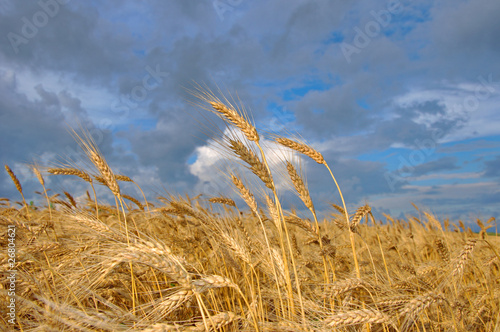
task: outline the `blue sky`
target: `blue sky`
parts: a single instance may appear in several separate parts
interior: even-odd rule
[[[268,132],[297,134],[324,154],[341,186],[351,210],[368,202],[379,217],[383,212],[398,216],[415,212],[412,202],[441,218],[461,219],[467,223],[499,216],[500,185],[500,20],[500,2],[493,0],[394,1],[272,0],[121,1],[118,7],[116,2],[52,0],[29,2],[0,0],[0,160],[15,170],[29,199],[37,199],[38,183],[25,165],[34,161],[49,166],[61,160],[82,158],[67,128],[82,123],[94,135],[113,170],[133,177],[152,197],[166,192],[214,195],[235,195],[220,171],[227,161],[213,150],[213,127],[224,129],[220,122],[193,105],[194,98],[186,91],[196,82],[238,97],[261,129],[270,154],[275,150],[265,137]],[[340,201],[326,170],[307,159],[300,160],[317,208],[328,215],[328,203]],[[54,192],[69,191],[83,196],[85,185],[71,179],[50,177],[48,181]],[[20,199],[5,171],[0,174],[0,196]],[[300,202],[282,186],[282,198],[300,208]],[[271,160],[279,168],[279,156]]]

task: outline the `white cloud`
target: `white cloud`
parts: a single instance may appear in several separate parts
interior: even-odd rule
[[[458,84],[451,84],[446,82],[440,83],[441,87],[430,89],[415,89],[403,95],[394,98],[394,102],[396,106],[405,107],[409,107],[431,101],[437,101],[444,106],[445,114],[431,114],[423,113],[414,121],[429,126],[440,120],[466,120],[460,130],[453,132],[442,138],[441,142],[447,142],[467,139],[473,137],[480,137],[494,135],[500,135],[500,114],[497,107],[500,103],[500,83],[490,80],[490,76],[481,77],[481,79],[474,83],[466,82]]]

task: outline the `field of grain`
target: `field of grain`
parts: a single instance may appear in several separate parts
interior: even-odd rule
[[[38,178],[45,205],[27,205],[21,184],[12,170],[5,166],[20,194],[21,202],[2,199],[0,209],[2,271],[9,271],[8,227],[15,228],[15,296],[9,296],[9,280],[3,276],[0,285],[1,330],[41,331],[385,331],[500,331],[500,242],[495,231],[495,220],[476,220],[482,232],[474,233],[460,221],[441,220],[422,210],[418,217],[401,220],[386,216],[384,221],[374,219],[369,204],[348,212],[345,203],[331,205],[330,217],[319,219],[307,184],[295,159],[283,159],[280,171],[272,168],[261,144],[261,134],[254,126],[242,106],[199,89],[200,105],[227,122],[229,133],[218,140],[222,153],[237,158],[243,171],[227,173],[228,180],[234,187],[235,197],[167,195],[148,201],[145,194],[130,196],[120,186],[125,182],[136,183],[126,175],[116,174],[88,135],[74,133],[93,167],[88,169],[32,166],[33,175]],[[304,158],[310,158],[330,170],[332,187],[342,196],[340,187],[322,154],[298,139],[274,136],[276,144]],[[278,172],[288,178],[289,188],[297,194],[309,215],[285,210],[275,180]],[[49,176],[66,176],[87,184],[87,193],[47,191],[44,179]],[[115,198],[114,202],[106,203],[96,195],[96,186],[106,186]],[[16,321],[9,321],[8,306],[14,297]],[[73,199],[86,193],[86,201]]]

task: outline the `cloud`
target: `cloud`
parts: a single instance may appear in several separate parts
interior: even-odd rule
[[[457,158],[449,156],[447,157],[443,157],[436,160],[414,166],[411,172],[411,176],[419,176],[431,173],[434,173],[444,171],[455,170],[460,168],[457,165]]]
[[[44,160],[79,151],[64,123],[75,126],[80,122],[94,132],[109,163],[120,172],[136,178],[159,191],[164,187],[174,192],[213,191],[206,183],[216,183],[224,176],[216,171],[222,161],[208,151],[209,136],[225,129],[223,124],[192,105],[195,98],[186,91],[195,82],[230,93],[250,111],[259,129],[300,133],[309,143],[323,153],[353,208],[366,200],[376,202],[378,211],[402,211],[409,200],[431,197],[427,203],[443,211],[453,211],[452,204],[468,203],[460,211],[477,209],[483,199],[489,212],[495,191],[488,185],[482,195],[472,186],[498,177],[498,160],[494,151],[500,134],[498,104],[500,100],[498,21],[495,15],[499,4],[495,0],[461,1],[400,1],[402,9],[347,62],[340,46],[342,42],[354,44],[357,32],[376,20],[373,14],[386,10],[389,2],[376,3],[366,0],[354,2],[321,0],[312,2],[297,0],[261,1],[224,2],[231,7],[221,15],[211,1],[147,2],[125,1],[118,7],[113,3],[73,2],[46,9],[38,2],[22,3],[7,0],[0,12],[0,126],[2,143],[0,150],[2,162],[14,165],[16,171],[26,175],[26,191],[36,187],[21,165],[37,157]],[[315,201],[323,208],[339,198],[325,168],[303,157],[302,162]],[[407,175],[391,186],[386,177],[394,167],[394,158],[421,151],[423,145],[433,151]],[[451,180],[475,193],[476,200],[471,200],[468,192],[456,193],[449,188]],[[17,195],[3,172],[0,181],[6,195]],[[26,39],[13,45],[10,32]]]
[[[498,154],[493,160],[487,161],[484,162],[484,175],[488,177],[500,177],[500,157]]]

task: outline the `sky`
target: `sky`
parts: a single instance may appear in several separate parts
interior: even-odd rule
[[[378,217],[384,220],[383,212],[398,217],[418,213],[412,204],[439,217],[472,224],[478,219],[499,218],[500,188],[500,2],[496,0],[389,1],[297,0],[259,0],[83,1],[57,0],[24,1],[0,0],[0,160],[15,170],[28,200],[40,200],[41,187],[27,165],[34,163],[48,167],[67,161],[78,164],[83,157],[68,128],[86,127],[114,171],[132,177],[153,200],[157,195],[181,194],[237,197],[227,178],[228,154],[220,151],[216,138],[227,130],[214,115],[200,108],[191,91],[198,83],[237,101],[248,111],[260,132],[272,165],[279,169],[287,152],[271,144],[272,133],[298,136],[323,154],[340,185],[350,211],[368,203]],[[317,209],[327,217],[331,211],[330,203],[340,204],[339,195],[326,169],[306,158],[297,158]],[[66,177],[45,176],[52,193],[67,191],[81,197],[88,188],[80,181]],[[20,200],[18,192],[5,171],[0,172],[0,196]],[[277,180],[284,205],[304,209],[283,180]],[[250,173],[245,175],[250,184],[259,185]],[[125,187],[133,196],[137,194],[135,187]]]

